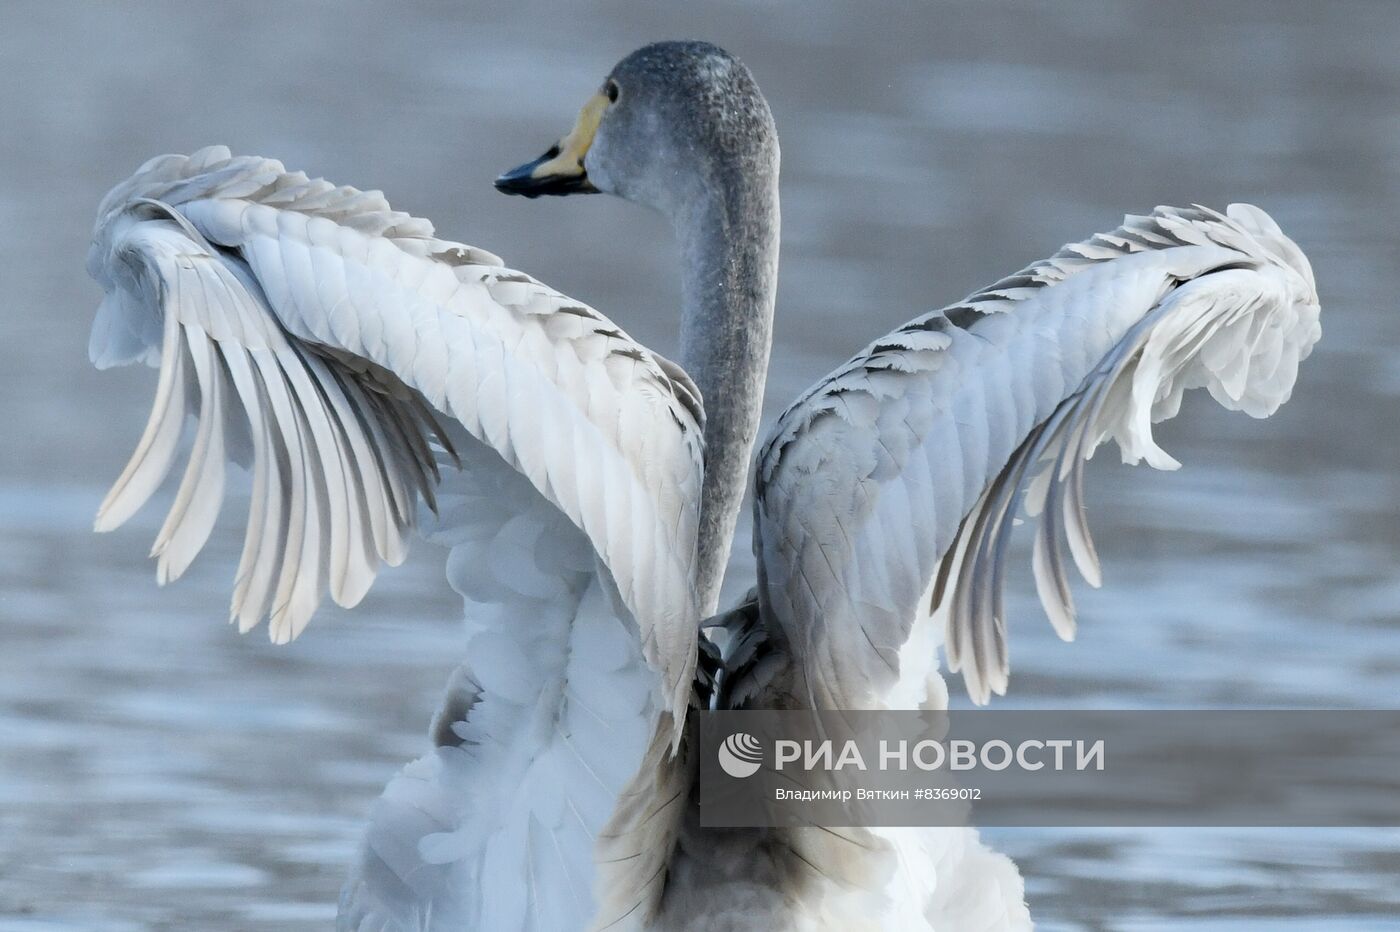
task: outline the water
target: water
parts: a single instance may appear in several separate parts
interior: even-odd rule
[[[239,524],[228,520],[184,581],[158,594],[145,550],[157,526],[154,509],[114,536],[89,534],[91,514],[137,438],[155,381],[147,371],[92,372],[85,362],[86,331],[98,293],[81,272],[94,207],[104,191],[151,154],[220,142],[390,195],[396,206],[432,217],[447,235],[483,245],[606,311],[662,353],[675,349],[676,265],[661,220],[605,197],[528,203],[494,195],[488,180],[555,139],[616,57],[652,38],[698,36],[729,46],[751,65],[770,98],[783,139],[784,252],[769,413],[869,339],[1059,246],[1158,203],[1251,201],[1266,207],[1312,258],[1325,310],[1323,339],[1283,412],[1260,424],[1199,399],[1161,433],[1185,470],[1158,475],[1095,461],[1089,498],[1108,584],[1082,593],[1079,643],[1059,644],[1032,604],[1028,570],[1014,580],[1012,703],[1050,707],[1391,707],[1400,688],[1398,398],[1400,317],[1393,309],[1400,240],[1400,8],[1385,3],[1007,4],[936,10],[885,1],[822,10],[806,3],[479,5],[78,3],[10,1],[0,12],[0,283],[0,392],[6,397],[0,503],[0,929],[324,928],[367,806],[394,769],[421,750],[426,723],[459,645],[455,601],[441,579],[440,555],[422,547],[352,612],[329,610],[296,645],[280,650],[223,626]],[[1280,829],[1245,831],[996,831],[995,842],[1018,859],[1044,929],[1303,930],[1397,927],[1400,832]]]

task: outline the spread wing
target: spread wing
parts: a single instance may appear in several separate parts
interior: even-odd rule
[[[161,582],[179,577],[206,541],[222,503],[227,459],[250,465],[254,490],[231,612],[245,631],[267,616],[273,641],[287,641],[301,632],[325,594],[351,606],[367,591],[380,565],[401,560],[420,499],[434,505],[434,443],[452,453],[441,427],[450,418],[497,455],[484,467],[514,470],[586,535],[639,627],[646,661],[660,674],[670,707],[683,710],[694,667],[696,616],[692,579],[702,461],[702,411],[695,387],[677,367],[633,341],[605,317],[475,248],[437,239],[429,222],[392,210],[381,195],[313,180],[268,159],[232,156],[220,146],[192,155],[155,158],[109,194],[100,207],[88,269],[107,291],[92,332],[91,355],[99,367],[143,360],[161,367],[155,405],[135,453],[98,513],[98,530],[116,528],[145,502],[175,465],[187,414],[198,421],[187,466],[153,550]]]
[[[1221,405],[1265,418],[1289,397],[1298,366],[1320,335],[1316,290],[1307,259],[1262,210],[1239,204],[1226,211],[1158,208],[1150,217],[1129,217],[1118,230],[1073,245],[941,311],[917,319],[875,342],[808,391],[782,416],[759,453],[754,546],[760,562],[760,598],[774,638],[794,662],[809,699],[818,706],[856,708],[882,701],[901,676],[901,654],[915,622],[942,621],[950,669],[962,671],[970,694],[979,703],[1007,687],[1008,660],[1001,595],[1010,529],[1022,498],[1041,519],[1033,557],[1037,589],[1056,630],[1067,639],[1074,633],[1074,611],[1063,562],[1066,548],[1091,585],[1099,582],[1099,566],[1084,522],[1081,464],[1104,439],[1117,440],[1125,461],[1173,469],[1177,464],[1153,443],[1151,424],[1176,414],[1184,390],[1204,386]],[[935,634],[917,648],[930,655],[939,638]]]

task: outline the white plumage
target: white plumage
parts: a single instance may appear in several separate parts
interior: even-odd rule
[[[141,361],[161,367],[153,410],[137,450],[98,513],[98,530],[117,528],[151,496],[175,464],[188,416],[196,420],[188,463],[153,551],[161,583],[178,577],[206,542],[222,502],[227,460],[249,466],[254,488],[230,614],[245,631],[267,616],[273,641],[296,637],[326,593],[343,606],[360,600],[383,563],[399,563],[414,529],[449,548],[447,576],[467,604],[465,657],[432,730],[433,748],[386,787],[341,900],[340,927],[347,930],[685,928],[1001,930],[1030,926],[1016,867],[965,829],[705,832],[694,817],[692,749],[680,740],[688,707],[944,707],[948,695],[935,660],[940,645],[979,703],[1006,689],[1009,663],[1001,596],[1012,519],[1023,510],[1041,517],[1033,561],[1035,584],[1058,634],[1076,629],[1064,551],[1095,586],[1101,573],[1083,515],[1082,464],[1102,440],[1117,440],[1127,461],[1176,466],[1152,439],[1152,423],[1176,414],[1184,390],[1204,386],[1226,407],[1265,417],[1289,397],[1299,363],[1319,336],[1318,301],[1308,260],[1260,209],[1163,209],[1078,244],[876,341],[803,395],[774,425],[756,460],[754,538],[759,585],[739,607],[715,621],[731,633],[724,650],[697,640],[701,597],[718,587],[698,554],[723,555],[742,487],[712,481],[741,466],[754,437],[776,270],[777,151],[766,106],[743,66],[710,45],[661,43],[626,58],[562,145],[497,182],[515,193],[564,193],[627,181],[628,195],[696,222],[686,248],[690,373],[635,343],[603,316],[474,248],[437,239],[430,223],[392,210],[380,194],[331,185],[219,147],[151,160],[101,205],[88,267],[107,291],[92,332],[91,356],[99,367]],[[665,118],[609,123],[611,108],[650,106]],[[605,141],[611,164],[594,164],[593,132]],[[696,382],[712,392],[707,424]],[[693,677],[700,647],[713,667]],[[642,149],[659,162],[629,162]]]
[[[480,444],[466,444],[481,459],[446,477],[439,498],[440,515],[424,528],[429,538],[450,548],[447,577],[466,602],[466,660],[453,677],[448,700],[433,727],[435,748],[392,780],[375,807],[362,853],[342,894],[341,929],[564,929],[577,927],[594,912],[593,844],[647,746],[657,718],[657,677],[642,658],[637,630],[615,599],[586,537],[518,474],[489,466],[493,453]]]

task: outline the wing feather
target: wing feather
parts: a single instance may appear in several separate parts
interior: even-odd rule
[[[245,541],[236,575],[229,620],[237,620],[240,632],[250,631],[266,613],[269,594],[271,565],[274,555],[281,550],[280,538],[286,525],[283,509],[284,474],[286,470],[282,448],[273,441],[273,427],[264,413],[268,408],[267,390],[248,351],[235,343],[225,349],[225,358],[244,411],[249,419],[249,433],[254,448],[253,479]]]
[[[168,349],[161,369],[151,413],[144,431],[131,458],[100,506],[95,524],[96,531],[107,531],[118,527],[133,515],[158,487],[170,470],[177,452],[184,419],[184,404],[188,394],[185,379],[185,352],[178,340],[179,321],[172,315],[167,318],[164,328],[164,342]]]
[[[200,405],[198,427],[186,469],[174,501],[152,549],[152,555],[159,558],[157,576],[162,584],[180,577],[207,540],[216,520],[223,497],[225,452],[223,398],[225,375],[212,340],[196,328],[185,327],[185,338],[200,391]]]
[[[1158,208],[1150,217],[1128,217],[1121,229],[1074,244],[944,310],[917,319],[877,341],[804,394],[779,420],[757,459],[755,536],[764,612],[795,656],[801,698],[825,707],[857,708],[880,702],[899,678],[887,662],[920,617],[943,615],[949,669],[963,671],[970,695],[979,702],[1006,689],[1009,666],[1002,595],[1011,530],[1020,511],[1040,518],[1032,560],[1037,591],[1057,634],[1071,639],[1076,619],[1064,552],[1092,585],[1100,584],[1099,562],[1084,518],[1083,463],[1102,441],[1116,440],[1126,461],[1173,469],[1177,464],[1152,439],[1152,423],[1176,414],[1184,390],[1203,386],[1226,407],[1265,417],[1288,398],[1298,367],[1320,334],[1315,286],[1307,259],[1262,210],[1234,204],[1225,215],[1202,208]]]

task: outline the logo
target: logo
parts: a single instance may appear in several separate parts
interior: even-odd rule
[[[762,746],[758,739],[751,735],[743,732],[736,732],[724,740],[718,751],[718,761],[724,772],[733,778],[745,778],[751,776],[759,770],[762,762]]]

